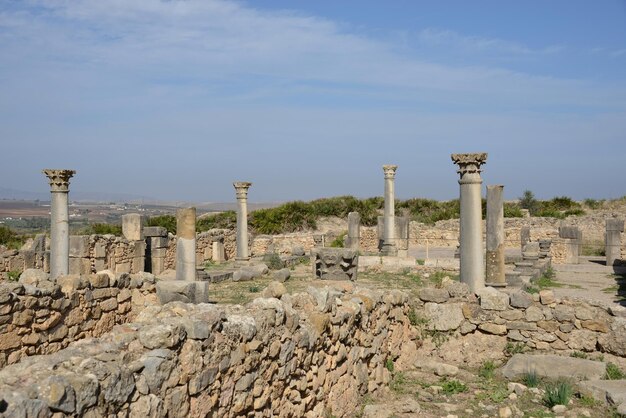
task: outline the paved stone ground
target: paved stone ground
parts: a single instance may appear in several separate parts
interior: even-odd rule
[[[556,297],[563,297],[576,298],[599,301],[606,305],[618,304],[626,307],[626,267],[609,267],[605,265],[603,257],[580,257],[580,264],[574,265],[552,265],[556,273],[556,281],[566,285],[562,287],[553,288]]]

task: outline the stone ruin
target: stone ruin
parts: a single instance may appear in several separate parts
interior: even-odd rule
[[[354,250],[337,248],[320,248],[313,251],[312,255],[314,259],[313,268],[313,274],[315,278],[323,280],[345,280],[356,281],[358,268],[358,252]]]

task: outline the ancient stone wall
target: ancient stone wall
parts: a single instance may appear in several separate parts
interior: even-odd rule
[[[68,346],[70,342],[93,336],[97,337],[111,330],[114,325],[131,321],[144,306],[156,303],[153,276],[142,274],[131,276],[125,273],[116,274],[109,271],[83,276],[75,275],[61,276],[56,283],[46,280],[29,280],[31,284],[7,282],[0,283],[0,367],[17,362],[23,357],[38,354],[50,354]]]
[[[608,308],[581,301],[555,298],[553,292],[548,290],[533,295],[519,290],[510,296],[491,288],[487,288],[479,293],[479,300],[469,294],[464,284],[448,281],[443,289],[423,289],[420,293],[420,302],[416,310],[417,316],[423,318],[426,328],[458,335],[464,335],[480,333],[503,336],[511,343],[521,343],[530,348],[540,350],[572,350],[589,352],[600,351],[622,356],[626,355],[626,318],[622,307]]]
[[[119,415],[134,417],[195,417],[214,416],[227,417],[244,416],[255,417],[288,416],[300,417],[349,416],[356,411],[361,396],[378,390],[391,379],[385,363],[394,359],[398,366],[406,364],[416,351],[416,334],[410,324],[407,296],[399,291],[379,292],[352,289],[350,284],[344,291],[331,288],[310,289],[307,293],[255,300],[247,306],[192,305],[175,302],[146,308],[133,323],[116,326],[111,333],[74,344],[58,353],[9,366],[0,372],[0,400],[7,414],[29,411],[35,416],[49,416],[55,411],[88,417]]]
[[[291,255],[294,248],[301,248],[307,253],[315,247],[314,232],[304,232],[302,233],[296,233],[276,235],[260,235],[253,238],[251,242],[251,252],[252,256],[261,256],[270,253],[276,253],[280,255]]]

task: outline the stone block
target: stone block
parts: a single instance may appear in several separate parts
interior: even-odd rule
[[[533,371],[540,377],[556,378],[565,378],[590,379],[588,380],[600,379],[605,375],[606,369],[606,364],[602,362],[570,357],[566,357],[555,355],[545,355],[515,354],[502,369],[502,374],[508,379],[515,379]]]
[[[153,259],[156,258],[162,258],[166,257],[166,248],[153,248],[151,251],[151,256]]]
[[[354,250],[337,248],[322,248],[314,250],[315,261],[313,266],[314,270],[314,276],[319,279],[326,280],[349,280],[354,281],[357,279],[358,261],[358,251]]]
[[[143,230],[142,224],[143,218],[140,214],[134,213],[122,215],[122,232],[125,238],[130,241],[139,241],[144,239]]]
[[[157,226],[152,226],[148,227],[144,227],[143,229],[143,233],[144,237],[166,237],[168,236],[167,229],[163,227]]]
[[[75,258],[69,257],[69,274],[87,274],[91,273],[91,262],[89,258]]]
[[[156,275],[159,274],[165,270],[165,258],[163,257],[154,257],[154,255],[151,259],[151,273]]]
[[[134,258],[135,257],[144,257],[146,253],[146,243],[143,241],[135,241],[130,243],[130,248],[133,253]]]
[[[560,226],[559,229],[559,236],[560,238],[573,239],[578,239],[579,237],[579,231],[578,227],[574,226]]]
[[[130,273],[131,271],[131,264],[130,262],[126,262],[124,263],[119,263],[115,265],[115,272],[118,273]]]
[[[482,309],[489,310],[506,310],[509,306],[509,296],[505,293],[497,290],[491,287],[486,287],[483,289],[481,289],[476,292],[480,299],[480,305]]]
[[[624,220],[622,219],[617,219],[611,218],[613,219],[607,219],[606,222],[606,229],[607,231],[611,231],[624,232]]]
[[[167,237],[163,237],[160,236],[156,237],[149,237],[151,250],[154,251],[155,249],[166,248],[168,247],[169,238]]]
[[[131,273],[137,273],[145,270],[145,257],[135,257],[132,259],[131,266]]]
[[[176,301],[187,303],[209,303],[208,288],[209,282],[176,280],[161,280],[156,283],[157,296],[161,304],[165,304],[169,302]]]
[[[447,331],[457,329],[465,319],[462,310],[462,304],[456,303],[439,304],[428,302],[424,306],[424,312],[425,316],[428,321],[427,326],[428,330]]]
[[[81,258],[88,257],[90,256],[89,245],[89,236],[85,235],[71,235],[70,238],[69,255],[70,257]]]
[[[97,242],[94,246],[94,257],[97,258],[105,258],[106,256],[106,248],[105,244],[101,242]]]

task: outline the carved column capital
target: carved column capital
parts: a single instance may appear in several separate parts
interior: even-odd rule
[[[59,169],[45,169],[41,171],[48,177],[50,186],[52,192],[68,192],[70,179],[76,172],[75,170]]]
[[[396,171],[398,166],[396,165],[383,165],[383,167],[384,175],[385,179],[394,179],[395,177]]]
[[[253,183],[247,182],[234,182],[233,185],[236,191],[236,196],[238,200],[241,199],[247,199],[248,190],[252,184]]]
[[[469,153],[467,154],[452,154],[451,157],[452,161],[459,166],[458,172],[462,178],[467,174],[476,174],[480,175],[481,171],[481,167],[486,161],[487,157],[487,153]]]

